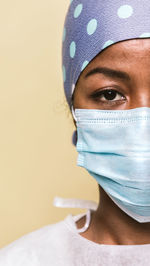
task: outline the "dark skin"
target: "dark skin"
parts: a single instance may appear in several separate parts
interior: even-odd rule
[[[74,109],[90,109],[123,110],[131,109],[141,107],[150,107],[150,39],[136,39],[118,43],[111,46],[106,49],[93,59],[81,74],[77,83],[73,97],[73,103]],[[90,240],[99,244],[116,245],[133,245],[150,244],[150,223],[140,223],[133,219],[121,210],[107,195],[99,185],[100,199],[97,210],[92,212],[92,217],[89,229],[80,235]],[[77,222],[77,227],[80,228],[85,224],[85,216]]]

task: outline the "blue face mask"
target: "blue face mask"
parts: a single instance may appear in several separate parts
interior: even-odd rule
[[[84,167],[96,179],[99,184],[120,209],[137,221],[140,222],[150,222],[150,108],[144,107],[127,110],[103,110],[75,109],[75,116],[77,123],[77,150],[79,154],[78,159],[78,165]]]

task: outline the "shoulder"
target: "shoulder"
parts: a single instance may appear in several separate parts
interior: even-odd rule
[[[68,222],[69,218],[71,221],[71,215],[68,215],[64,220],[59,222],[55,224],[45,226],[41,228],[23,236],[0,250],[0,265],[3,266],[30,266],[30,265],[34,266],[45,265],[43,266],[52,265],[63,265],[58,261],[62,259],[61,257],[66,251],[63,247],[66,247],[66,243],[65,243],[69,233],[69,228],[70,224]],[[60,255],[61,252],[61,256]]]

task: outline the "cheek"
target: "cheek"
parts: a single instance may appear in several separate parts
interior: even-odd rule
[[[97,104],[92,101],[89,96],[89,95],[80,91],[79,91],[74,94],[73,105],[74,109],[98,109],[98,108]]]
[[[84,81],[80,79],[80,82],[76,85],[73,97],[73,104],[74,108],[89,109],[90,109],[91,102],[90,99],[90,93],[89,84],[85,84],[85,82]],[[93,86],[90,87],[93,88]]]
[[[73,104],[74,108],[83,109],[89,109],[91,108],[91,104],[90,99],[88,96],[88,93],[86,93],[85,89],[81,89],[79,86],[78,88],[76,88],[74,93],[73,100]]]
[[[84,100],[84,96],[83,92],[79,86],[76,86],[75,89],[73,96],[73,104],[74,108],[82,108],[82,105]]]

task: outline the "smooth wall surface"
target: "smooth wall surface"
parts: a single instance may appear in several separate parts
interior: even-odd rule
[[[0,225],[0,247],[4,246],[25,234],[41,227],[45,225],[55,223],[65,218],[69,213],[77,214],[86,210],[72,209],[64,209],[53,207],[53,198],[56,196],[67,198],[78,198],[98,201],[98,187],[95,180],[86,173],[86,171],[76,166],[77,154],[75,148],[71,143],[71,138],[73,130],[73,124],[65,99],[63,92],[61,64],[61,44],[64,20],[66,11],[70,0],[42,0],[28,0],[24,1],[16,0],[6,0],[0,2],[0,119]]]

